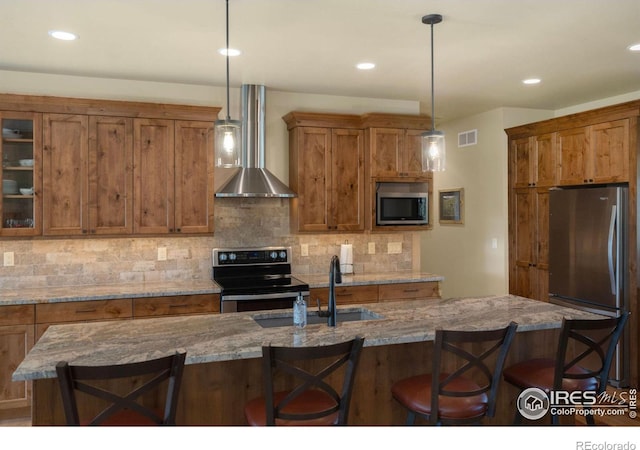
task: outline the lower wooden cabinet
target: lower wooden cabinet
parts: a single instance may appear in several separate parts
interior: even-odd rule
[[[30,416],[32,383],[28,381],[15,382],[11,380],[12,374],[15,369],[23,360],[34,344],[34,305],[13,305],[9,306],[0,306],[0,420]]]
[[[204,294],[200,295],[193,295],[171,296],[160,297],[138,298],[133,299],[133,314],[134,318],[181,315],[216,313],[220,313],[220,302],[219,295]]]
[[[404,300],[421,299],[440,298],[440,285],[438,281],[432,282],[414,282],[373,285],[351,286],[336,286],[336,300],[338,307],[344,305],[373,303]],[[310,291],[309,309],[317,308],[318,299],[323,309],[327,307],[328,303],[328,288],[312,288]]]
[[[440,291],[439,282],[419,282],[417,283],[404,283],[380,285],[379,288],[379,302],[419,299],[440,298]]]

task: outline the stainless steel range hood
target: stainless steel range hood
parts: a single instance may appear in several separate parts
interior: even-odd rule
[[[295,193],[265,168],[265,86],[259,85],[242,85],[242,160],[243,167],[223,186],[216,192],[215,197],[282,197],[287,198],[296,197]]]

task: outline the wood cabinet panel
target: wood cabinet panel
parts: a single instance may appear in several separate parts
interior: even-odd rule
[[[370,176],[378,178],[391,177],[424,177],[429,176],[422,171],[422,151],[421,136],[424,130],[390,128],[372,128],[367,130],[371,165]]]
[[[207,122],[176,121],[175,126],[175,226],[176,232],[187,233],[210,233],[214,231],[214,206],[213,183],[214,170],[213,141],[213,123]]]
[[[133,121],[129,118],[104,116],[89,116],[89,226],[91,234],[131,234],[133,229]]]
[[[329,228],[340,231],[359,231],[364,230],[364,193],[365,189],[364,170],[364,136],[362,130],[334,129],[332,133],[331,158],[331,202],[329,218]]]
[[[12,373],[23,360],[34,344],[34,327],[31,320],[30,324],[0,326],[0,372],[0,419],[5,419],[28,416],[30,412],[32,383],[27,381],[16,382],[11,380]],[[0,314],[4,316],[7,313],[1,310],[6,307],[0,307]]]
[[[336,286],[336,300],[337,306],[353,304],[368,303],[378,303],[378,285],[364,285],[362,286]],[[312,310],[317,307],[318,299],[323,308],[327,308],[328,302],[329,288],[312,288],[310,291],[310,298],[308,308]]]
[[[220,311],[220,304],[219,295],[207,294],[205,295],[190,295],[142,298],[133,298],[133,314],[134,318],[163,316],[173,315],[196,314],[215,313]]]
[[[290,186],[298,195],[291,203],[291,220],[292,228],[298,231],[355,231],[364,230],[364,151],[363,134],[362,130],[321,128],[315,127],[295,127],[290,132]]]
[[[18,325],[33,324],[34,322],[35,305],[7,305],[5,306],[0,306],[0,326]]]
[[[132,303],[131,299],[114,299],[112,300],[99,300],[53,303],[37,304],[35,309],[36,313],[36,323],[57,323],[115,319],[123,319],[132,317]]]
[[[378,292],[380,302],[414,299],[440,298],[440,293],[439,282],[418,282],[414,283],[407,283],[387,284],[379,285]]]
[[[594,125],[591,128],[591,137],[593,157],[592,169],[592,173],[591,177],[594,183],[613,182],[623,182],[629,180],[629,120],[625,119]]]
[[[556,166],[556,147],[557,136],[555,132],[533,137],[534,149],[533,159],[535,157],[533,171],[533,185],[539,187],[550,187],[556,185],[556,177],[557,173]]]
[[[166,234],[175,230],[174,212],[174,124],[173,120],[148,119],[134,119],[134,232],[138,234]]]
[[[88,117],[83,115],[44,114],[43,122],[43,235],[75,235],[87,233],[88,229],[88,211],[86,207],[88,198]]]

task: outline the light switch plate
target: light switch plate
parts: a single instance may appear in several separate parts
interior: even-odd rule
[[[368,254],[375,254],[376,252],[376,247],[375,242],[369,242],[368,245]]]
[[[158,261],[166,261],[167,259],[167,251],[166,247],[158,247],[158,253],[157,257]]]
[[[3,265],[8,267],[9,266],[14,266],[14,252],[4,252],[3,257]]]
[[[390,242],[389,244],[388,242],[387,253],[390,254],[397,254],[402,253],[402,243],[400,242]]]
[[[309,256],[309,245],[307,244],[301,244],[301,255],[302,257],[306,257]]]

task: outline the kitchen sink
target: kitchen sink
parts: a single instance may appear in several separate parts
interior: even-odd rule
[[[274,313],[255,315],[251,318],[263,328],[283,327],[288,326],[293,326],[293,316],[292,312]],[[383,319],[384,317],[365,308],[349,308],[345,309],[338,309],[337,314],[337,320],[338,324],[342,322],[365,321]],[[317,311],[308,311],[307,318],[307,324],[327,324],[328,317],[322,317],[317,315]]]

